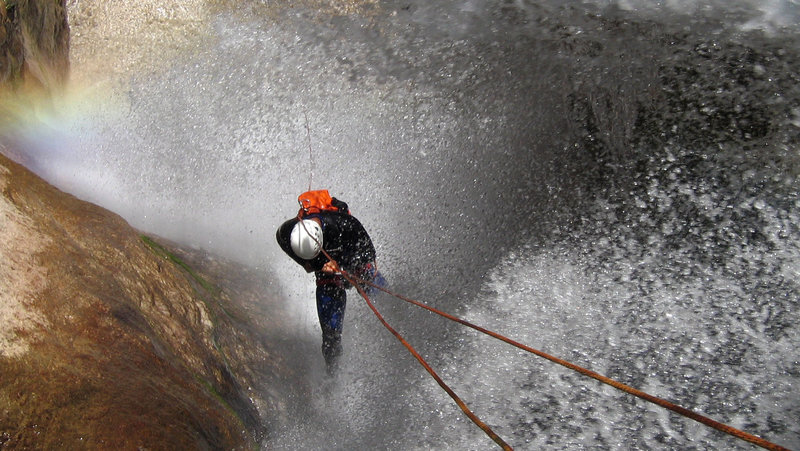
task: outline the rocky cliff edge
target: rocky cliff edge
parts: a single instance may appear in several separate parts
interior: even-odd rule
[[[43,449],[97,448],[114,449],[244,449],[257,447],[269,417],[280,415],[293,388],[280,385],[293,378],[268,335],[280,333],[281,311],[277,293],[269,293],[259,275],[198,251],[184,250],[136,231],[115,214],[55,189],[31,172],[0,154],[0,446]]]

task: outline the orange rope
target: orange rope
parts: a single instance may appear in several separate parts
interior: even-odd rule
[[[687,409],[668,401],[649,394],[597,373],[518,342],[454,316],[393,292],[385,288],[360,278],[353,277],[359,282],[370,286],[397,298],[427,310],[480,332],[568,368],[625,392],[704,424],[715,429],[769,450],[782,451],[789,451],[788,449],[759,437],[740,430]]]
[[[467,416],[479,427],[496,443],[504,450],[512,450],[512,448],[485,423],[476,416],[461,399],[441,378],[416,350],[393,328],[392,328],[375,307],[366,293],[360,285],[355,282],[354,277],[345,271],[341,270],[341,273],[346,280],[354,286],[381,323],[401,342],[435,380],[439,385],[456,403]]]

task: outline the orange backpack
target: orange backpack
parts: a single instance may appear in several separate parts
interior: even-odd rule
[[[328,190],[314,190],[305,192],[298,196],[298,201],[301,207],[297,216],[301,218],[307,215],[327,211],[340,212],[350,214],[347,204],[331,196]]]

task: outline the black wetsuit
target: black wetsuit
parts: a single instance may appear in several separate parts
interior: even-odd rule
[[[361,223],[354,217],[346,213],[332,212],[322,212],[306,216],[304,219],[320,218],[323,235],[323,248],[345,271],[352,272],[358,269],[362,266],[375,260],[375,251],[372,241]],[[290,246],[290,238],[292,230],[299,219],[293,218],[285,222],[277,231],[277,240],[279,245],[288,255],[309,272],[320,270],[329,259],[321,252],[314,258],[310,260],[305,260],[295,255]]]
[[[300,258],[293,252],[290,242],[291,233],[298,219],[292,218],[279,227],[276,236],[279,245],[288,255],[309,272],[315,272],[317,288],[316,292],[317,310],[323,337],[322,350],[329,370],[334,368],[337,358],[341,353],[341,337],[346,300],[346,289],[351,287],[341,275],[321,272],[328,259],[321,251],[314,259],[307,260]],[[383,285],[383,279],[377,271],[374,264],[376,255],[372,241],[361,223],[354,217],[346,213],[325,211],[305,216],[304,219],[319,218],[323,234],[322,247],[343,270],[360,278]]]

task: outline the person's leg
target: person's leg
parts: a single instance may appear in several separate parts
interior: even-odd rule
[[[342,351],[341,338],[346,302],[346,291],[337,279],[324,279],[318,278],[316,292],[317,308],[322,334],[322,352],[329,370],[333,372],[337,360]]]

